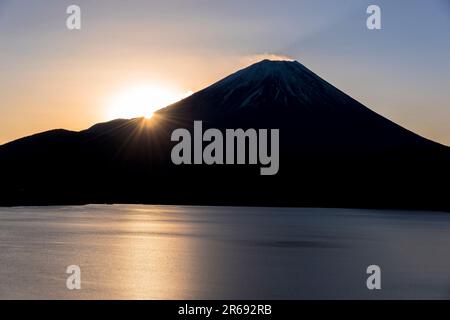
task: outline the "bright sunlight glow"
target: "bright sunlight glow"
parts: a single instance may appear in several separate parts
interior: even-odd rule
[[[139,117],[151,118],[154,112],[166,106],[176,102],[192,94],[191,91],[183,93],[178,92],[168,87],[157,86],[153,85],[138,85],[119,92],[116,96],[115,95],[109,104],[108,109],[109,118],[113,119],[120,118],[125,118],[127,119]]]

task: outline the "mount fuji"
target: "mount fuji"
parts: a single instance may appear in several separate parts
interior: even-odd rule
[[[151,121],[140,118],[128,120],[121,119],[99,124],[79,132],[53,130],[16,140],[0,147],[0,173],[2,177],[0,205],[78,204],[83,203],[159,203],[237,205],[405,208],[450,210],[450,203],[445,186],[450,177],[450,148],[428,140],[396,124],[371,110],[327,82],[298,62],[264,60],[237,72],[186,98],[156,112]],[[280,129],[280,169],[276,176],[258,176],[258,167],[246,165],[217,166],[213,165],[177,166],[171,162],[170,151],[174,144],[171,140],[171,133],[179,127],[191,130],[195,120],[201,120],[205,128]]]

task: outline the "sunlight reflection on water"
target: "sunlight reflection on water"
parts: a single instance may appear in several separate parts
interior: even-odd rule
[[[0,298],[47,299],[215,299],[350,298],[448,298],[450,293],[450,258],[448,247],[450,240],[450,215],[445,213],[305,208],[192,207],[188,206],[90,205],[75,207],[54,207],[0,208]],[[383,289],[376,293],[368,291],[365,286],[366,277],[365,268],[371,264],[381,265]],[[65,288],[66,267],[73,264],[82,268],[82,291],[70,291]]]

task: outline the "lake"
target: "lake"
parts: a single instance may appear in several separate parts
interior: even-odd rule
[[[137,205],[89,205],[83,206],[29,207],[0,208],[0,299],[318,299],[408,299],[450,299],[450,214],[434,212],[347,209],[227,207]],[[66,267],[77,264],[81,269],[81,290],[67,290],[66,285]],[[368,265],[378,265],[381,269],[381,290],[368,290],[366,285]]]

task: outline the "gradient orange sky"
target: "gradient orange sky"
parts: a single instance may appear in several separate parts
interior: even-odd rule
[[[68,31],[65,25],[67,7],[72,1],[52,1],[0,0],[0,144],[34,133],[55,128],[82,130],[98,122],[110,120],[110,102],[121,90],[148,83],[164,86],[182,94],[188,91],[196,91],[227,75],[263,58],[274,56],[288,56],[299,61],[323,78],[375,111],[417,133],[450,146],[450,92],[448,88],[450,77],[450,62],[447,55],[450,50],[450,7],[443,0],[425,1],[378,1],[382,8],[383,26],[381,31],[370,31],[365,27],[366,9],[370,2],[362,0],[336,1],[284,1],[281,7],[278,1],[261,0],[237,1],[178,0],[166,1],[104,1],[84,0],[76,1],[82,10],[82,30]]]

